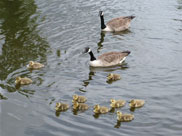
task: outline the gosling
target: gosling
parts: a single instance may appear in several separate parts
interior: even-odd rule
[[[73,102],[72,100],[73,104],[76,100],[78,103],[83,103],[87,101],[87,98],[84,96],[73,95]]]
[[[55,110],[58,111],[65,111],[69,109],[69,105],[67,104],[58,102],[57,104],[56,102]]]
[[[73,109],[75,110],[79,110],[83,111],[88,109],[89,107],[87,104],[83,103],[78,103],[76,100],[73,104]]]
[[[107,81],[114,81],[122,79],[121,78],[119,74],[117,74],[109,73],[107,77]]]
[[[121,122],[129,122],[133,120],[134,119],[134,115],[130,114],[122,114],[122,112],[118,111],[117,112],[117,120]]]
[[[30,69],[39,69],[44,67],[44,65],[38,62],[30,61],[28,65],[26,66]]]
[[[145,103],[145,101],[143,100],[137,99],[133,99],[132,101],[131,99],[129,106],[132,108],[138,108],[142,107]]]
[[[124,100],[118,100],[112,99],[110,100],[111,102],[110,106],[113,108],[117,108],[122,107],[125,105],[126,101]]]
[[[18,85],[27,85],[32,83],[33,82],[30,78],[24,77],[25,78],[17,77],[16,76],[15,84]]]
[[[100,114],[104,114],[108,112],[109,112],[109,108],[104,106],[96,105],[94,107],[94,111],[93,109],[94,113]]]

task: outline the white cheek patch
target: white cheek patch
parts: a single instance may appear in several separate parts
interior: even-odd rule
[[[91,49],[89,49],[88,52],[89,54],[91,51]]]
[[[101,15],[103,16],[103,14],[104,16],[103,11]]]

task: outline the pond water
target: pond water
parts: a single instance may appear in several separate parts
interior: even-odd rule
[[[99,0],[53,0],[1,0],[0,3],[0,136],[69,136],[74,135],[103,136],[129,136],[133,135],[138,136],[157,136],[167,135],[178,136],[182,134],[182,82],[182,48],[181,44],[182,38],[182,0],[115,0],[111,1],[105,0],[97,1]],[[135,118],[132,122],[122,123],[118,123],[116,117],[116,111],[104,115],[96,116],[93,113],[93,105],[98,104],[109,106],[111,98],[128,100],[135,99],[142,99],[146,101],[145,106],[139,109],[130,110],[128,103],[122,108],[118,109],[125,113],[130,113],[134,114]],[[121,67],[115,67],[103,69],[98,69],[90,68],[88,64],[89,60],[89,54],[82,54],[83,49],[88,46],[91,48],[95,55],[98,56],[103,53],[111,51],[130,50],[131,54],[127,57],[126,64]],[[98,15],[99,10],[103,10],[105,15],[105,21],[118,16],[134,15],[137,17],[132,20],[131,26],[128,31],[117,33],[101,33],[100,28],[100,19]],[[71,108],[67,112],[56,113],[54,109],[56,102],[63,102],[72,104],[72,95],[76,94],[86,96],[88,100],[87,103],[91,107],[86,112],[73,112]],[[17,76],[28,77],[33,80],[33,84],[16,88],[14,81]],[[39,70],[29,71],[26,66],[30,60],[37,61],[45,64],[45,68]],[[121,75],[121,80],[110,83],[106,83],[106,78],[109,73],[116,73]]]

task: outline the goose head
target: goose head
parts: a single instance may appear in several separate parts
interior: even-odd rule
[[[99,16],[101,16],[99,17],[104,16],[103,11],[99,11]]]
[[[33,61],[29,61],[29,66],[33,66],[34,64],[34,62]]]
[[[85,47],[83,54],[84,53],[90,53],[91,51],[92,50],[88,47]]]

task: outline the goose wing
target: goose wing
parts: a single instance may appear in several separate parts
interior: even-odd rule
[[[124,17],[121,17],[115,18],[109,21],[106,25],[113,29],[113,30],[118,31],[119,30],[123,30],[129,28],[131,20],[135,17],[133,16],[128,16]]]
[[[111,52],[105,53],[98,57],[99,61],[100,60],[104,63],[108,63],[119,64],[122,59],[127,56],[129,56],[127,55],[131,52],[127,51],[124,51],[126,52]]]

